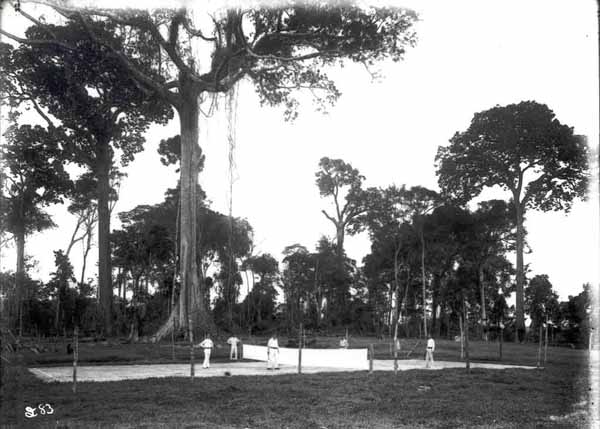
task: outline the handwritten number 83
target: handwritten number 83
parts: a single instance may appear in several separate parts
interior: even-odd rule
[[[54,413],[54,411],[50,404],[45,403],[47,404],[39,404],[36,409],[36,407],[25,407],[25,417],[28,418],[33,418],[38,416],[39,415],[44,415],[48,414],[49,415]]]

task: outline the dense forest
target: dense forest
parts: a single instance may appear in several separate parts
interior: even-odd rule
[[[157,341],[171,331],[185,337],[210,332],[266,333],[276,330],[294,333],[301,324],[314,333],[374,333],[380,337],[456,337],[466,328],[479,338],[524,341],[537,338],[540,326],[550,326],[552,343],[585,346],[589,336],[590,285],[584,285],[580,294],[560,303],[547,275],[529,273],[523,257],[527,250],[526,214],[530,210],[568,210],[573,201],[584,198],[589,180],[587,140],[559,122],[548,106],[530,100],[475,113],[468,128],[449,137],[450,145],[441,145],[431,167],[437,171],[439,190],[393,185],[366,188],[364,176],[345,160],[323,157],[315,168],[315,183],[305,183],[323,198],[323,215],[331,224],[331,233],[314,243],[289,243],[278,255],[254,253],[253,226],[246,220],[213,210],[197,180],[205,162],[198,136],[199,99],[206,94],[234,92],[237,80],[250,78],[265,105],[284,105],[286,119],[294,119],[298,103],[291,88],[316,87],[326,94],[315,97],[320,104],[333,103],[340,95],[334,84],[319,68],[345,60],[371,65],[385,57],[398,62],[415,41],[411,25],[417,17],[409,11],[391,9],[377,12],[323,5],[319,9],[232,11],[215,20],[211,36],[194,29],[181,11],[114,15],[107,11],[55,9],[66,20],[64,25],[48,24],[31,17],[25,40],[2,32],[12,42],[0,44],[0,93],[10,121],[3,134],[0,209],[3,252],[16,252],[16,270],[1,273],[3,327],[19,335],[63,335],[77,327],[90,336],[124,336],[130,341]],[[114,204],[129,163],[143,150],[149,125],[166,123],[178,116],[182,133],[160,143],[161,162],[179,166],[180,182],[166,192],[163,202],[118,213],[119,225],[110,225]],[[55,225],[46,207],[63,203],[77,220],[68,248],[54,249],[55,269],[47,283],[31,278],[26,239]],[[75,243],[83,243],[86,258],[96,234],[98,245],[98,281],[86,281],[87,258],[80,272],[75,272],[69,258]],[[215,48],[207,71],[199,72],[184,33],[198,37]],[[367,232],[371,249],[361,262],[350,259],[343,244],[346,236]],[[476,201],[483,189],[495,186],[506,192],[506,200]],[[39,115],[41,125],[28,124],[26,109]],[[68,166],[76,166],[81,173],[74,178]],[[515,306],[506,304],[513,293]],[[252,24],[252,36],[243,32]],[[310,47],[313,54],[299,55]]]

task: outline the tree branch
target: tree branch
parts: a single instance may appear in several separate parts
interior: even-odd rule
[[[0,27],[0,34],[5,36],[14,41],[32,46],[44,46],[53,45],[61,48],[67,51],[71,52],[75,50],[75,49],[68,45],[59,41],[55,40],[35,39],[31,39],[21,38],[3,30]]]
[[[21,94],[27,97],[23,99],[31,102],[34,108],[38,113],[48,124],[49,129],[53,129],[57,127],[55,125],[52,121],[43,111],[33,96],[33,95],[25,91],[21,90]]]
[[[208,37],[204,36],[201,30],[196,30],[191,27],[189,20],[184,20],[183,25],[188,34],[193,37],[199,37],[204,40],[210,42],[217,42],[217,38],[215,37]]]
[[[296,56],[286,57],[281,57],[271,54],[263,55],[257,54],[248,46],[246,46],[246,50],[248,54],[252,57],[259,59],[264,59],[282,62],[293,62],[302,61],[315,58],[321,57],[325,57],[329,56],[334,57],[340,56],[341,54],[338,50],[324,51],[319,51],[308,54]]]
[[[25,12],[22,8],[18,8],[17,10],[19,14],[20,14],[27,19],[31,21],[48,33],[54,40],[58,39],[55,34],[55,33],[51,31],[48,27],[48,25],[35,18],[29,14]]]
[[[172,92],[168,90],[165,86],[158,83],[153,79],[142,72],[121,52],[112,47],[111,45],[101,40],[97,37],[84,18],[78,11],[76,15],[84,27],[91,39],[98,44],[107,47],[110,51],[133,76],[134,80],[148,87],[158,93],[170,103],[175,106],[179,106],[180,102],[179,98]],[[159,35],[163,43],[165,43],[163,38]]]
[[[334,223],[334,224],[337,228],[337,224],[338,224],[336,220],[329,215],[328,214],[325,210],[322,210],[322,212],[326,217],[327,218]]]

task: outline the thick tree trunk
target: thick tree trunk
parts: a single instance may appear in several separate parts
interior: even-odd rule
[[[421,266],[422,276],[423,312],[423,332],[425,337],[427,337],[427,323],[426,300],[426,287],[425,264],[425,250],[424,233],[423,228],[425,227],[421,224],[420,230],[421,250]]]
[[[468,314],[468,310],[465,301],[463,300],[464,322],[464,343],[465,351],[466,367],[467,371],[470,371],[470,367],[469,344],[469,331]]]
[[[112,159],[108,141],[99,141],[97,149],[97,171],[96,171],[98,182],[97,188],[98,206],[98,251],[99,255],[98,276],[98,298],[101,310],[103,325],[106,335],[112,335],[112,306],[113,296],[111,272],[110,245],[109,239],[110,227],[110,219],[109,200],[110,188],[109,175]]]
[[[196,327],[203,330],[207,328],[206,319],[207,313],[204,303],[204,295],[200,290],[199,268],[197,262],[198,237],[197,226],[197,187],[201,156],[201,150],[198,144],[198,133],[199,129],[198,118],[198,94],[189,94],[185,99],[185,103],[179,111],[181,131],[181,170],[180,225],[181,238],[180,249],[180,262],[181,292],[179,298],[179,310],[178,325],[187,331]]]
[[[459,314],[459,319],[460,339],[460,345],[461,353],[460,358],[464,360],[464,337],[463,318],[463,314]]]
[[[434,275],[432,281],[432,317],[431,324],[429,329],[432,336],[436,329],[438,321],[437,317],[438,295],[439,291],[440,279],[438,275]]]
[[[406,285],[405,285],[403,301],[405,310],[405,321],[404,326],[405,324],[405,334],[407,338],[411,335],[410,334],[409,329],[410,329],[408,315],[408,293],[411,279],[410,270],[407,270],[407,274]]]
[[[56,309],[55,314],[54,327],[57,333],[59,330],[60,318],[61,298],[62,292],[61,294],[62,285],[59,285],[57,289],[56,302]]]
[[[322,304],[322,296],[318,279],[319,265],[319,261],[317,258],[315,264],[314,286],[315,294],[314,292],[315,300],[315,323],[316,329],[320,327],[321,318]]]
[[[484,274],[483,269],[484,268],[480,267],[479,272],[479,278],[481,293],[481,316],[482,338],[484,341],[488,341],[487,322],[486,310],[485,289]]]
[[[87,237],[86,247],[84,251],[82,261],[83,259],[82,267],[81,271],[80,284],[84,284],[85,282],[85,275],[88,255],[91,248],[91,232]]]
[[[336,249],[338,277],[339,282],[336,286],[336,290],[334,296],[335,301],[331,307],[337,309],[336,314],[334,316],[337,323],[341,323],[347,308],[347,291],[350,287],[347,283],[346,272],[344,264],[344,250],[345,226],[340,218],[336,226],[336,236],[337,238]]]
[[[201,150],[198,144],[199,119],[198,92],[190,81],[182,93],[183,102],[178,109],[181,131],[180,207],[180,274],[181,286],[178,305],[174,308],[174,312],[154,336],[155,342],[172,331],[175,325],[187,332],[189,337],[191,331],[196,331],[198,336],[200,331],[207,332],[214,331],[200,278],[200,270],[198,264],[198,229],[197,207],[198,199],[197,192],[198,178],[201,162]]]
[[[524,312],[524,259],[523,261],[524,243],[523,212],[519,201],[515,199],[515,205],[517,226],[516,249],[516,327],[517,331],[515,337],[515,341],[519,342],[524,340],[525,335]]]
[[[117,282],[117,297],[119,298],[121,297],[122,285],[122,271],[121,267],[118,267],[117,278],[116,276]]]
[[[16,284],[16,306],[17,312],[16,312],[18,319],[16,322],[18,327],[19,336],[22,336],[23,322],[23,308],[25,269],[25,234],[24,227],[20,227],[15,235],[16,243],[17,258],[16,265],[16,272],[15,276]]]

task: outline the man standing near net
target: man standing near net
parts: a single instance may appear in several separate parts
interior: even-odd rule
[[[274,369],[275,370],[279,370],[278,361],[279,348],[278,343],[277,335],[274,333],[268,341],[267,348],[267,369],[270,370]]]
[[[433,353],[435,349],[435,342],[431,335],[430,334],[427,341],[426,356],[426,368],[429,368],[433,365],[434,361],[433,357]]]
[[[233,336],[229,337],[226,343],[230,345],[230,360],[237,360],[238,358],[238,345],[240,341],[237,337]]]
[[[348,340],[346,337],[342,337],[340,340],[339,345],[339,347],[343,349],[347,349],[349,345]]]
[[[204,357],[203,368],[209,368],[210,366],[210,357],[212,349],[214,346],[213,341],[211,340],[209,335],[207,333],[204,340],[198,345],[203,348],[204,352]]]

